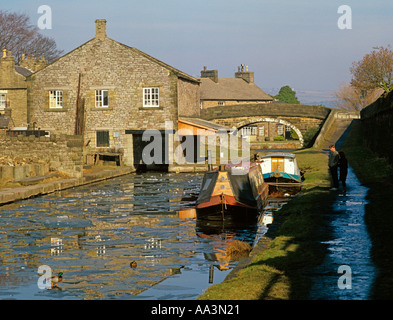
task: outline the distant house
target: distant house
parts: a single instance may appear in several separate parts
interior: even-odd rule
[[[27,106],[27,86],[26,77],[32,73],[29,69],[15,65],[15,59],[10,51],[3,49],[2,56],[0,59],[0,115],[4,116],[2,122],[4,127],[7,118],[7,129],[11,129],[15,127],[20,127],[27,128],[28,123]]]
[[[200,112],[199,105],[200,84],[199,80],[133,47],[126,46],[106,36],[106,20],[100,19],[96,21],[96,36],[67,54],[28,77],[29,83],[28,105],[29,115],[29,123],[52,133],[83,134],[86,153],[105,156],[111,153],[120,153],[125,164],[129,165],[143,163],[142,151],[149,141],[143,141],[142,137],[144,130],[155,130],[162,135],[163,152],[168,148],[164,136],[167,122],[173,122],[173,130],[177,130],[179,116],[198,117]]]
[[[207,70],[205,66],[202,72],[200,80],[201,82],[200,105],[201,109],[218,106],[253,103],[271,103],[274,99],[269,95],[267,94],[254,83],[254,72],[248,71],[248,67],[240,66],[235,74],[235,78],[218,78],[218,70]]]

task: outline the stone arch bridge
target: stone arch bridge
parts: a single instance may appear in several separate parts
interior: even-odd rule
[[[215,123],[238,129],[254,124],[266,122],[269,123],[277,123],[282,124],[294,130],[299,137],[300,143],[303,144],[303,135],[311,128],[322,125],[324,121],[330,113],[331,109],[323,106],[296,104],[272,103],[268,104],[243,104],[224,106],[213,107],[201,110],[201,118],[211,121]]]

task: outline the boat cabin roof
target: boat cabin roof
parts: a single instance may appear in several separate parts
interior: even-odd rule
[[[275,153],[270,153],[266,155],[261,156],[261,159],[265,158],[278,157],[290,158],[294,159],[296,156],[296,155],[292,153],[278,152],[273,152]]]

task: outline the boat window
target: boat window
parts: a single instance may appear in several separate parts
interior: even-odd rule
[[[207,190],[207,189],[209,186],[212,180],[213,179],[207,179],[203,187],[203,190]]]

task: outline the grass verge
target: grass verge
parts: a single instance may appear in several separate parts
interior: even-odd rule
[[[209,287],[205,293],[198,298],[201,300],[245,300],[278,299],[284,300],[293,299],[306,299],[312,282],[306,275],[307,270],[321,263],[325,253],[325,246],[319,242],[325,238],[326,232],[324,214],[331,210],[330,204],[335,195],[329,191],[330,183],[327,168],[327,155],[318,150],[312,149],[305,149],[296,152],[299,166],[306,171],[305,175],[306,179],[302,196],[294,199],[280,210],[275,216],[273,225],[277,225],[277,231],[270,232],[265,236],[270,238],[267,248],[258,249],[259,243],[252,253],[251,262],[237,272],[236,276],[228,277],[221,283]]]

